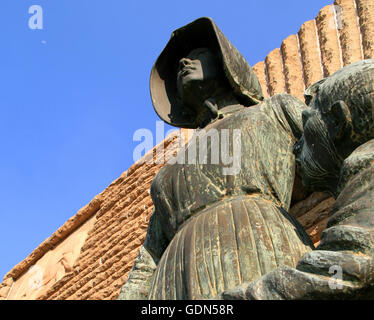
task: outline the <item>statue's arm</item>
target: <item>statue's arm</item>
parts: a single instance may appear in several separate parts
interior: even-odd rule
[[[256,281],[249,283],[244,283],[238,287],[223,293],[219,298],[228,299],[284,299],[288,300],[303,299],[345,299],[374,298],[374,216],[372,208],[374,207],[374,166],[370,165],[362,168],[348,180],[336,201],[328,226],[322,234],[320,245],[313,251],[306,253],[299,261],[295,268],[283,267],[265,275]],[[355,172],[357,166],[348,171]],[[344,174],[344,167],[341,173]]]
[[[267,115],[273,114],[272,118],[275,120],[285,129],[297,140],[300,138],[303,132],[302,117],[302,113],[308,106],[297,98],[289,94],[284,93],[280,94],[277,94],[267,99],[262,105],[263,110]]]
[[[154,211],[151,216],[147,231],[146,239],[144,243],[141,247],[139,253],[129,274],[126,282],[122,287],[118,300],[143,300],[147,298],[150,288],[152,284],[153,276],[163,252],[167,245],[167,241],[163,234],[160,222]]]
[[[301,258],[295,268],[285,267],[280,267],[256,280],[252,282],[243,283],[239,286],[230,290],[226,291],[216,298],[227,300],[318,300],[325,299],[329,300],[336,299],[370,299],[374,298],[374,265],[373,256],[352,251],[346,251],[318,250],[318,249],[307,253]]]
[[[373,280],[374,280],[373,271],[374,265],[372,256],[346,251],[332,251],[316,250],[306,253],[300,260],[296,268],[284,267],[280,267],[256,280],[248,283],[244,283],[233,289],[224,292],[217,298],[227,300],[318,300],[325,299],[329,300],[336,299],[370,299],[374,298]]]

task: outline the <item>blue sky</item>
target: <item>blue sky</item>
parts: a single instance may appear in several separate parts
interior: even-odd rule
[[[133,141],[133,134],[137,129],[146,128],[154,132],[158,118],[153,109],[149,94],[149,75],[153,64],[168,40],[172,31],[202,16],[211,16],[223,32],[252,65],[262,60],[289,35],[297,32],[303,22],[314,18],[323,6],[331,4],[334,0],[243,0],[175,1],[85,0],[1,0],[2,17],[0,61],[1,70],[0,85],[0,265],[0,281],[11,268],[24,259],[42,242],[95,196],[103,190],[133,163],[133,150],[139,142]],[[31,16],[28,12],[31,5],[40,5],[43,10],[43,30],[31,30],[27,22]]]

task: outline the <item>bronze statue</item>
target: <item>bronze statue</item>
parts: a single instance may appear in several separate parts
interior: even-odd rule
[[[321,241],[316,250],[306,253],[300,260],[295,268],[280,268],[251,283],[244,284],[240,287],[223,293],[220,298],[230,299],[374,299],[374,266],[373,262],[374,244],[374,60],[370,59],[357,62],[345,67],[329,77],[320,81],[309,88],[306,92],[306,97],[310,107],[303,112],[303,122],[304,132],[302,137],[295,147],[295,153],[300,166],[303,183],[310,186],[315,190],[331,192],[336,199],[332,214],[327,226],[322,235]],[[340,269],[340,279],[330,272],[332,267],[337,271]]]
[[[282,266],[295,267],[301,256],[312,249],[313,245],[301,226],[288,214],[295,172],[294,145],[302,133],[301,113],[306,107],[299,99],[286,94],[276,95],[264,101],[259,83],[251,68],[238,51],[221,32],[210,18],[201,18],[175,31],[153,67],[150,82],[152,101],[157,114],[166,122],[177,127],[199,128],[200,138],[207,138],[211,132],[229,132],[232,138],[235,130],[240,130],[240,145],[239,154],[234,154],[236,141],[231,141],[227,152],[233,157],[240,157],[240,170],[226,174],[221,170],[225,165],[222,153],[218,163],[206,163],[197,158],[194,164],[183,163],[193,149],[198,151],[202,148],[198,140],[192,141],[185,150],[179,151],[177,163],[165,165],[156,176],[151,187],[154,210],[150,220],[146,239],[118,299],[207,299],[221,296],[225,292],[255,281]],[[211,139],[207,145],[207,154],[211,156],[217,146]]]

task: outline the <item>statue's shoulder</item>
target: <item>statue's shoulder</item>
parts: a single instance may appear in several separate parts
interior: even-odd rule
[[[340,172],[340,178],[337,190],[338,196],[334,205],[333,212],[333,217],[329,220],[329,225],[334,225],[343,221],[343,219],[345,224],[350,224],[354,225],[360,220],[360,225],[365,223],[367,227],[373,227],[374,223],[372,217],[372,209],[374,206],[374,183],[373,179],[374,173],[374,138],[360,146],[352,152],[350,156],[345,159]]]
[[[294,96],[287,93],[280,93],[272,96],[266,99],[261,103],[264,105],[268,105],[272,107],[273,109],[276,108],[281,108],[283,112],[288,113],[300,113],[306,108],[307,108],[306,104],[298,98]]]
[[[348,182],[354,178],[359,175],[363,175],[366,170],[370,171],[374,170],[374,139],[371,139],[357,148],[344,160],[342,168],[340,172],[340,190],[343,186],[347,186]]]
[[[297,138],[301,137],[303,131],[302,122],[302,111],[308,108],[306,104],[296,97],[286,93],[280,93],[282,94],[277,94],[266,99],[261,103],[260,108],[266,113],[270,115],[275,117],[283,125],[287,124],[292,132],[293,135]]]

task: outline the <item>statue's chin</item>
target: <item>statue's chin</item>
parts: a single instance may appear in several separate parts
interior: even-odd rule
[[[204,86],[204,82],[200,79],[196,79],[193,77],[186,77],[188,78],[183,78],[181,82],[178,87],[179,87],[181,92],[183,96],[193,96],[197,94],[202,91],[203,91]]]
[[[202,81],[190,81],[188,82],[183,84],[183,86],[180,91],[179,89],[180,94],[180,98],[181,97],[184,104],[189,106],[197,111],[196,108],[201,107],[202,102],[209,97],[208,90],[205,90],[204,86]]]

